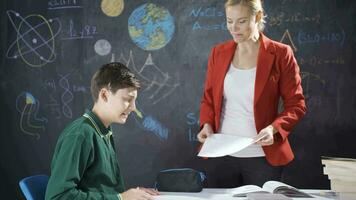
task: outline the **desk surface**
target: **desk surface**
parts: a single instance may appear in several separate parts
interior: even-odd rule
[[[223,189],[207,188],[208,189],[203,189],[203,191],[198,193],[189,193],[167,192],[161,192],[161,195],[155,197],[155,200],[207,200],[205,199],[212,200],[245,200],[248,198],[244,197],[232,197],[232,194],[227,194],[227,189]],[[327,190],[301,190],[303,191],[315,197],[316,198],[294,198],[292,199],[301,200],[313,200],[315,199],[322,200],[339,199],[337,198],[339,197],[330,195],[326,198],[327,197],[318,196],[321,195],[326,196],[326,193],[330,191]]]

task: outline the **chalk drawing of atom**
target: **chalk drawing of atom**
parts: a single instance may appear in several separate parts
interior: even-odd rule
[[[6,53],[6,57],[10,59],[21,59],[28,65],[32,67],[41,67],[47,64],[52,62],[56,59],[55,46],[54,38],[60,34],[61,28],[61,24],[58,18],[48,19],[48,20],[44,17],[42,15],[34,14],[29,15],[23,18],[20,14],[12,10],[8,10],[7,15],[12,25],[16,32],[16,40],[11,43]]]

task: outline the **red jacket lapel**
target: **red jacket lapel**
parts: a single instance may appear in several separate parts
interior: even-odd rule
[[[255,85],[254,104],[256,105],[261,95],[265,85],[268,79],[274,60],[275,57],[274,52],[275,50],[273,45],[269,39],[261,33],[260,47],[258,56],[256,76]]]

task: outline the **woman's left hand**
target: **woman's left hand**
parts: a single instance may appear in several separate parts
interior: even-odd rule
[[[258,135],[259,138],[261,138],[256,143],[262,146],[268,146],[273,144],[274,142],[274,133],[275,131],[272,125],[270,125],[260,131]]]

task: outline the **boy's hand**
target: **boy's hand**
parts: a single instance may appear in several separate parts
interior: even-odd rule
[[[142,190],[151,195],[159,195],[160,194],[157,190],[149,188],[139,187],[137,187],[137,189]]]
[[[121,194],[122,199],[125,200],[153,200],[155,199],[151,196],[154,195],[159,195],[159,192],[155,190],[146,188],[138,187],[134,189],[130,189],[122,193]]]

